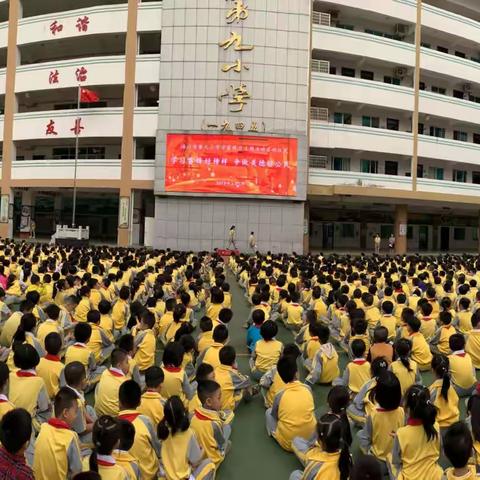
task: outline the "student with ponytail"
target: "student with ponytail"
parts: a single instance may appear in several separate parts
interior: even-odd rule
[[[436,379],[429,388],[430,394],[430,399],[437,409],[437,421],[441,429],[445,429],[459,420],[460,413],[458,406],[459,398],[451,383],[449,369],[449,358],[441,354],[435,354],[432,360],[432,369]]]
[[[399,428],[394,441],[391,466],[393,477],[399,480],[417,480],[421,479],[436,480],[442,480],[443,471],[438,462],[440,455],[440,442],[439,427],[436,422],[437,410],[430,400],[429,390],[425,387],[418,385],[413,385],[405,394],[405,408],[408,419],[406,426]]]
[[[393,444],[393,439],[392,434],[404,425],[405,416],[403,408],[400,405],[402,397],[400,383],[395,374],[389,371],[383,371],[378,377],[376,385],[369,396],[372,403],[378,405],[367,417],[364,428],[357,433],[362,451],[366,454],[371,454],[381,461],[384,473],[386,476],[388,473],[386,462],[392,452]]]
[[[213,480],[215,473],[215,464],[209,459],[204,459],[204,453],[199,444],[193,429],[191,429],[188,414],[181,399],[177,396],[172,396],[166,402],[164,408],[165,417],[158,425],[158,436],[161,441],[161,475],[167,480],[181,480],[187,478],[191,480]]]
[[[412,347],[411,341],[405,338],[401,338],[395,342],[394,346],[396,359],[390,366],[391,371],[396,375],[400,382],[402,395],[403,396],[408,389],[414,384],[422,384],[422,378],[419,371],[417,363],[410,358]]]
[[[37,322],[36,317],[31,313],[27,313],[21,316],[20,324],[16,332],[13,337],[12,346],[13,351],[16,345],[26,343],[32,345],[35,349],[39,355],[39,357],[44,357],[46,353],[43,347],[40,342],[35,336],[34,332],[36,328]]]
[[[327,413],[320,418],[317,425],[318,443],[310,450],[305,455],[305,471],[297,470],[290,475],[290,480],[312,480],[322,478],[333,480],[348,480],[352,466],[352,462],[348,445],[343,439],[343,426],[342,422],[338,416],[331,413]]]
[[[105,415],[98,418],[94,425],[92,438],[94,446],[89,461],[90,471],[98,472],[103,480],[129,480],[129,477],[125,469],[116,464],[116,459],[112,456],[113,450],[119,447],[121,431],[118,419]]]

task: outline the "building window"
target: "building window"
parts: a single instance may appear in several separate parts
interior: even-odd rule
[[[339,171],[349,171],[350,169],[350,158],[344,157],[334,157],[332,160],[332,170]]]
[[[449,51],[448,48],[443,47],[441,46],[437,46],[437,51],[444,53],[447,53],[448,55]]]
[[[392,84],[396,85],[400,85],[401,83],[401,79],[396,77],[388,76],[384,76],[384,83]]]
[[[455,227],[454,230],[454,235],[453,233],[454,240],[460,241],[464,241],[465,239],[465,228],[461,227]]]
[[[468,133],[466,132],[455,130],[454,131],[454,140],[466,142],[468,141]]]
[[[419,85],[419,89],[422,90],[426,90],[426,86],[425,82],[420,82]]]
[[[342,29],[349,30],[353,31],[354,29],[354,25],[351,25],[338,23],[336,24],[336,28],[340,28]]]
[[[444,169],[439,167],[429,167],[428,170],[428,177],[432,179],[440,180],[444,180]]]
[[[330,66],[329,70],[329,74],[334,75],[336,75],[336,67],[334,66]]]
[[[474,241],[478,241],[478,232],[479,234],[478,229],[479,231],[478,227],[474,228],[473,229],[472,236],[472,240]]]
[[[355,77],[355,69],[344,67],[342,67],[341,71],[341,75],[344,76],[351,77]]]
[[[430,128],[430,136],[432,136],[440,138],[445,138],[445,128],[441,128],[432,126]]]
[[[473,136],[473,143],[478,144],[480,144],[480,134],[476,133],[474,133]]]
[[[387,123],[387,129],[391,130],[395,130],[398,131],[399,129],[399,120],[397,119],[387,118],[386,125]]]
[[[349,113],[334,112],[334,123],[345,124],[351,125],[352,121],[352,115]]]
[[[361,70],[361,78],[363,79],[370,80],[374,80],[374,72],[370,71]]]
[[[455,56],[462,58],[466,58],[466,54],[462,52],[458,51],[455,51]]]
[[[355,236],[355,224],[351,223],[345,223],[341,224],[341,237],[346,238],[354,238]]]
[[[421,46],[425,48],[431,48],[431,44],[426,42],[421,42]]]
[[[413,239],[413,226],[409,225],[411,226],[407,226],[407,239]]]
[[[378,161],[372,160],[362,159],[361,162],[361,172],[364,173],[368,173],[377,174],[378,172]]]
[[[458,170],[454,169],[453,172],[452,179],[454,182],[465,183],[467,182],[467,171],[462,170]]]
[[[423,164],[417,164],[417,178],[423,178],[424,174],[424,168]]]
[[[380,228],[380,234],[381,238],[386,239],[388,239],[394,232],[394,226],[392,225],[381,225]]]
[[[397,176],[398,174],[398,162],[394,161],[385,161],[385,174],[388,175],[393,175]]]
[[[79,152],[78,159],[105,159],[105,147],[79,147]],[[75,147],[59,147],[57,148],[53,148],[52,153],[52,159],[75,159]]]
[[[464,99],[464,93],[463,91],[455,90],[454,88],[453,93],[453,97],[456,98],[460,99]]]
[[[424,124],[422,123],[418,123],[418,134],[422,134],[423,136],[424,132]]]
[[[379,128],[379,117],[363,116],[362,117],[362,126],[367,127],[375,128]]]
[[[480,172],[478,171],[473,171],[472,174],[472,183],[475,184],[480,184]]]
[[[443,94],[441,95],[446,95],[446,89],[442,87],[432,86],[431,89],[432,92],[434,93]]]

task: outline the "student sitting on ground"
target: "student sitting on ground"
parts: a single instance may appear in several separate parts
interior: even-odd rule
[[[454,334],[449,339],[449,345],[452,352],[448,357],[450,364],[450,373],[453,386],[460,397],[467,397],[471,395],[474,390],[477,383],[476,374],[470,355],[465,352],[465,337],[461,334]]]
[[[283,348],[283,344],[275,338],[278,332],[278,327],[276,323],[270,320],[263,323],[260,329],[260,331],[262,338],[256,344],[250,359],[250,366],[253,378],[259,380],[263,374],[275,366],[282,353]]]
[[[329,341],[330,335],[330,331],[328,327],[324,325],[319,325],[317,332],[320,345],[313,358],[310,372],[305,381],[308,385],[321,384],[331,384],[338,376],[340,372],[338,365],[338,355],[333,345]]]
[[[367,358],[370,362],[374,360],[379,357],[383,357],[391,365],[393,358],[393,348],[391,344],[388,340],[389,336],[387,328],[384,326],[378,326],[374,329],[373,336],[373,344],[370,348]]]

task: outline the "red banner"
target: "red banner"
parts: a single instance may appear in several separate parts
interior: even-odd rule
[[[243,194],[277,196],[296,196],[297,166],[297,139],[272,137],[223,135],[219,134],[167,134],[167,143],[165,189],[169,192]]]

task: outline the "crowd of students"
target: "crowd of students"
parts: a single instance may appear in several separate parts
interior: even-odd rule
[[[0,479],[51,480],[213,479],[230,449],[232,425],[237,407],[261,392],[264,399],[266,431],[287,452],[295,454],[303,468],[291,473],[291,480],[403,479],[474,478],[480,459],[480,398],[475,369],[480,367],[480,262],[471,257],[406,258],[264,255],[230,257],[226,264],[217,255],[98,247],[83,249],[8,243],[0,245]],[[229,324],[240,321],[247,328],[245,348],[250,354],[248,375],[237,370],[237,350],[229,344]],[[228,269],[235,276],[252,308],[248,319],[233,317],[231,292],[226,277]],[[328,412],[316,418],[313,385],[328,385]],[[350,449],[355,434],[364,455],[352,460]],[[280,328],[292,331],[292,342],[285,344],[276,339]],[[460,419],[459,398],[467,399],[468,418]],[[431,385],[423,386],[423,371],[432,371],[436,379]],[[453,466],[444,472],[438,463],[442,451]],[[350,360],[341,370],[339,360],[344,356]],[[91,392],[94,400],[87,403],[85,395]]]

